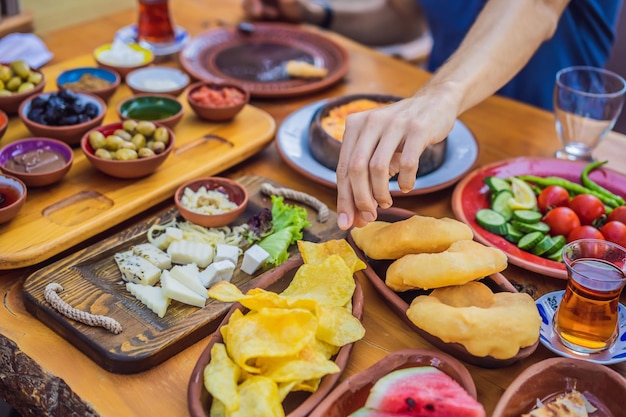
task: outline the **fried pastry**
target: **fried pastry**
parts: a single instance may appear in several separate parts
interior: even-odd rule
[[[358,247],[371,259],[380,260],[398,259],[408,254],[443,252],[449,248],[452,243],[461,240],[469,240],[473,239],[473,233],[468,225],[457,220],[449,218],[437,218],[425,216],[415,215],[403,220],[395,222],[376,221],[359,228],[352,228],[351,236]]]
[[[472,240],[460,240],[453,243],[447,250],[437,253],[428,253],[408,254],[393,262],[388,269],[386,275],[386,285],[396,291],[405,291],[413,289],[429,289],[462,284],[473,281],[503,270],[507,267],[507,258],[504,252],[497,248],[489,247]]]
[[[300,78],[324,78],[328,73],[328,69],[323,67],[319,67],[313,64],[303,61],[289,60],[286,65],[285,68],[286,73],[291,77]]]
[[[435,289],[428,295],[422,295],[415,298],[406,313],[408,318],[418,327],[447,343],[458,343],[464,346],[469,353],[478,357],[490,356],[497,359],[508,359],[516,355],[520,349],[532,345],[538,340],[541,318],[531,296],[525,293],[513,293],[507,292],[493,293],[485,284],[478,282],[470,282],[463,285]]]

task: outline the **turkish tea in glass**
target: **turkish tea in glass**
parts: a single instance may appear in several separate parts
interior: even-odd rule
[[[137,27],[137,41],[144,41],[155,44],[166,43],[174,41],[175,34],[173,25],[170,17],[168,0],[139,0],[139,19]]]

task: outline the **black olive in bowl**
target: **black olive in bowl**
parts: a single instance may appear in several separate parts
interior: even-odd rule
[[[330,169],[336,170],[338,162],[345,122],[346,115],[362,111],[369,110],[401,100],[402,98],[397,96],[380,94],[353,94],[330,100],[317,110],[310,124],[309,130],[308,143],[312,156],[321,164]],[[440,142],[427,146],[420,157],[417,177],[423,176],[436,170],[442,165],[445,159],[447,143],[447,138]]]

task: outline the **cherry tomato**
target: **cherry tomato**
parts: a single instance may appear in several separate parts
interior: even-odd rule
[[[608,216],[608,220],[611,221],[619,221],[625,224],[626,224],[626,206],[619,206],[611,211],[611,212]]]
[[[605,207],[601,200],[593,195],[587,194],[580,194],[571,199],[568,206],[577,214],[580,220],[581,224],[587,225],[591,225],[595,219],[606,213]]]
[[[590,238],[595,239],[606,240],[602,233],[594,227],[590,225],[582,225],[575,228],[567,235],[567,243],[571,242],[575,240],[582,239]]]
[[[626,224],[619,221],[608,221],[599,231],[604,235],[606,240],[616,243],[626,248]]]
[[[563,206],[567,206],[569,202],[569,192],[564,188],[560,186],[556,185],[550,185],[542,190],[537,199],[537,205],[539,209],[542,213],[546,213],[550,209],[556,207]]]
[[[550,228],[550,234],[553,236],[560,235],[567,236],[575,228],[581,226],[580,220],[575,212],[570,207],[557,207],[547,212],[543,219],[543,220]]]

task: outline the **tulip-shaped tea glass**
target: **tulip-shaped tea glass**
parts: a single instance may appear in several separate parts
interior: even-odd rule
[[[610,348],[618,335],[618,310],[621,291],[626,283],[625,269],[626,261],[626,249],[617,244],[605,240],[589,239],[580,239],[567,244],[563,250],[563,258],[568,274],[568,279],[565,293],[554,317],[553,326],[562,343],[567,347],[578,353],[587,354],[601,351]]]
[[[575,66],[561,69],[556,75],[556,81],[554,91],[554,106],[556,129],[563,148],[555,153],[558,158],[574,160],[592,160],[592,152],[608,132],[613,128],[622,108],[626,91],[626,82],[621,76],[605,69],[587,66]]]

